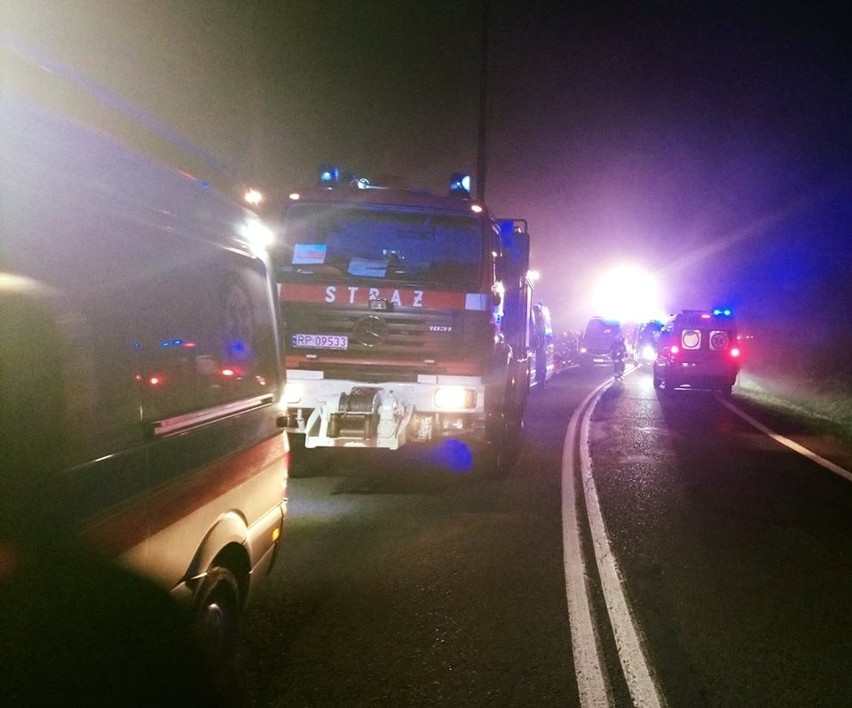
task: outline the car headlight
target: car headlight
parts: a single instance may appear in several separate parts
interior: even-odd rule
[[[471,409],[475,407],[476,403],[476,392],[471,389],[467,389],[460,386],[447,386],[437,388],[434,394],[434,404],[436,408],[443,409]]]

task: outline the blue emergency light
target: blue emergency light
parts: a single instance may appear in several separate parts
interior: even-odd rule
[[[471,176],[466,173],[453,173],[450,178],[449,191],[449,195],[453,197],[459,197],[469,199],[471,195]]]
[[[331,165],[320,165],[318,179],[320,186],[330,187],[338,184],[340,176],[339,168]]]
[[[730,317],[732,314],[732,310],[728,308],[716,308],[711,312],[715,316],[721,316]]]
[[[330,165],[321,165],[319,169],[318,178],[319,185],[323,187],[332,188],[336,186],[345,186],[356,187],[359,189],[366,189],[370,187],[370,183],[368,179],[360,176],[351,171],[343,170],[336,166]]]

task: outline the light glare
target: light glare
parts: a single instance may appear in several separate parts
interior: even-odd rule
[[[453,409],[474,408],[475,396],[472,390],[457,386],[447,386],[436,389],[434,396],[434,402],[436,407],[442,409]]]
[[[274,242],[274,235],[272,231],[258,219],[247,219],[240,228],[240,234],[247,242],[251,251],[256,255],[261,255]]]
[[[593,314],[623,322],[643,322],[661,318],[661,310],[658,283],[651,275],[636,265],[623,265],[614,268],[603,275],[595,287],[590,305]]]

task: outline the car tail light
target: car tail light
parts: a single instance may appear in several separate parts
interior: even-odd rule
[[[741,353],[739,348],[738,347],[734,347],[729,350],[730,357],[735,358],[739,358],[740,354]]]
[[[672,345],[670,349],[670,353],[673,355],[678,353],[681,349],[676,345]]]

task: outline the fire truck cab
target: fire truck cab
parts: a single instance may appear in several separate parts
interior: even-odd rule
[[[345,175],[335,168],[322,168],[318,186],[292,193],[284,210],[279,242],[273,251],[285,328],[284,352],[287,374],[287,430],[303,439],[305,448],[364,447],[395,449],[410,443],[434,444],[454,438],[470,450],[470,466],[489,472],[505,472],[510,460],[510,440],[517,440],[529,383],[528,324],[531,305],[528,232],[524,220],[496,221],[482,205],[470,201],[467,176],[453,175],[449,196],[372,186],[366,179]]]

